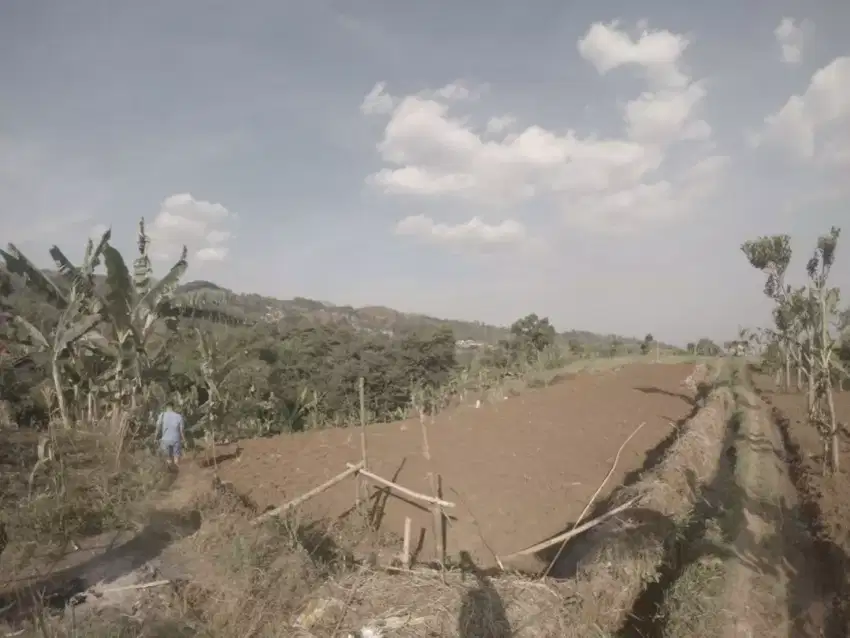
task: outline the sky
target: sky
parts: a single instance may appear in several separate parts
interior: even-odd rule
[[[763,276],[749,266],[739,248],[743,241],[763,234],[790,233],[795,251],[791,282],[800,283],[817,236],[850,221],[850,4],[833,0],[690,3],[667,0],[589,2],[476,0],[241,0],[74,0],[3,0],[0,14],[0,243],[13,242],[37,263],[48,267],[53,243],[78,259],[88,238],[111,226],[115,247],[132,252],[139,218],[145,218],[160,273],[178,258],[183,244],[189,248],[189,279],[208,279],[231,289],[283,298],[300,296],[352,305],[385,305],[404,311],[504,324],[531,312],[549,317],[557,328],[655,337],[680,344],[703,337],[733,339],[739,326],[766,325],[771,304],[761,295]],[[850,288],[850,253],[840,247],[832,283]]]

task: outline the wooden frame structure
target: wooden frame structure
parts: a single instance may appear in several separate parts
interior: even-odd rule
[[[359,380],[360,418],[360,437],[361,459],[357,464],[347,463],[346,469],[315,488],[281,505],[258,516],[252,520],[252,525],[258,525],[269,519],[286,513],[350,477],[355,478],[355,503],[358,507],[367,494],[369,482],[390,490],[390,495],[394,492],[398,495],[424,503],[432,513],[434,524],[434,533],[437,556],[440,566],[445,565],[446,557],[446,515],[445,510],[455,508],[455,503],[443,499],[441,492],[441,477],[432,471],[427,474],[432,489],[433,495],[422,494],[382,477],[368,469],[366,425],[365,392],[364,380],[361,376]],[[402,565],[407,569],[411,566],[410,542],[411,526],[411,518],[405,517],[403,548],[401,558]],[[419,414],[423,440],[422,452],[427,464],[431,463],[424,409],[420,405]]]

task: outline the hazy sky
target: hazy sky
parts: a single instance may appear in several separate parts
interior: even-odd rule
[[[11,241],[46,266],[51,243],[79,256],[86,237],[111,224],[116,245],[131,250],[138,218],[147,218],[157,252],[174,261],[183,242],[190,248],[190,279],[210,279],[235,290],[288,298],[297,295],[355,305],[379,304],[441,316],[506,323],[531,311],[550,316],[557,328],[656,336],[667,341],[733,337],[738,326],[764,322],[769,304],[759,296],[763,278],[748,266],[738,246],[758,234],[788,232],[794,236],[799,274],[817,235],[842,222],[847,233],[834,282],[850,288],[850,4],[832,0],[695,3],[670,0],[599,2],[456,0],[179,0],[3,0],[0,11],[0,241]]]

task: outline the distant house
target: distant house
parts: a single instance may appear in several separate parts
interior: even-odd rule
[[[455,344],[458,349],[475,349],[479,348],[484,347],[485,344],[469,339],[464,339],[462,340],[456,340]]]

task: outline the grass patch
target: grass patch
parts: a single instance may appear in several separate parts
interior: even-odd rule
[[[703,555],[689,564],[665,594],[662,616],[665,620],[665,634],[672,636],[721,636],[725,621],[723,598],[726,588],[727,570],[723,560],[712,552]],[[710,547],[724,542],[722,531],[716,521],[710,521],[707,526],[705,539]],[[699,552],[702,546],[698,545],[690,552]]]

